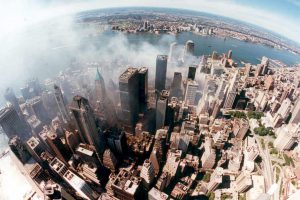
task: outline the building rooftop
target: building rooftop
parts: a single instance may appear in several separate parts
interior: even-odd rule
[[[148,192],[148,196],[150,196],[155,199],[158,200],[166,200],[168,199],[168,195],[163,192],[160,191],[154,187]]]
[[[168,58],[168,56],[166,55],[158,55],[157,58],[159,60],[167,60]]]
[[[27,144],[31,147],[29,148],[33,149],[39,145],[39,142],[36,138],[32,137],[27,141]]]
[[[148,68],[146,67],[142,67],[140,68],[139,69],[139,73],[144,73],[148,72]]]
[[[4,118],[7,114],[14,110],[13,106],[11,104],[7,104],[6,106],[1,108],[0,111],[0,119]]]
[[[138,73],[138,69],[136,68],[130,67],[126,69],[125,72],[122,73],[119,78],[120,81],[128,81],[134,74]]]
[[[135,176],[128,171],[124,169],[122,169],[117,176],[111,185],[125,191],[130,194],[133,195],[134,195],[141,183],[141,178]]]
[[[82,147],[84,146],[79,146],[76,150],[76,151],[84,154],[90,156],[92,156],[94,152],[92,150]]]

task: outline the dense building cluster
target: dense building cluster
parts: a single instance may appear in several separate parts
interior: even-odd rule
[[[146,199],[152,200],[183,199],[245,199],[253,200],[265,198],[270,199],[272,195],[281,195],[288,197],[297,190],[300,173],[298,162],[300,158],[300,148],[297,144],[300,133],[300,68],[273,68],[269,66],[269,58],[263,57],[261,63],[255,66],[248,64],[239,68],[232,58],[232,51],[221,55],[216,52],[200,57],[194,56],[194,42],[189,40],[182,51],[174,42],[170,47],[169,55],[158,55],[156,59],[155,82],[148,82],[148,67],[128,67],[120,74],[117,87],[112,83],[108,86],[98,69],[68,70],[57,77],[42,84],[36,79],[31,80],[21,90],[22,96],[18,98],[10,87],[4,95],[9,104],[0,110],[0,124],[10,140],[9,144],[15,162],[31,184],[37,197],[52,199],[86,199],[95,200],[118,199],[123,200]],[[174,72],[172,81],[166,78],[169,68],[182,69]],[[91,76],[97,77],[92,81]]]

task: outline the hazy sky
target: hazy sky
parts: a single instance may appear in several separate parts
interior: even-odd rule
[[[145,6],[164,7],[183,8],[206,12],[221,15],[248,22],[261,26],[285,36],[299,43],[300,43],[300,0],[214,0],[104,0],[31,0],[1,0],[0,13],[0,17],[1,33],[2,35],[8,32],[15,32],[16,30],[34,23],[39,22],[52,17],[84,10],[112,7],[133,6]]]

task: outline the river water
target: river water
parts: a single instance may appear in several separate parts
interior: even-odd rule
[[[216,37],[196,35],[190,32],[185,32],[176,36],[170,35],[138,34],[126,34],[109,31],[104,32],[100,34],[94,34],[88,36],[75,33],[69,39],[64,33],[59,31],[48,35],[44,35],[39,33],[26,39],[27,42],[22,45],[22,48],[27,49],[21,55],[24,63],[30,64],[30,73],[34,76],[39,76],[41,81],[49,76],[53,76],[68,66],[68,64],[76,57],[86,57],[92,60],[98,57],[101,59],[117,59],[116,57],[121,56],[128,57],[128,60],[135,61],[135,56],[140,59],[138,63],[153,66],[155,63],[155,56],[159,53],[167,54],[171,43],[176,41],[179,45],[183,45],[188,40],[193,40],[195,44],[195,55],[198,56],[205,54],[210,54],[214,51],[227,54],[228,50],[233,50],[233,58],[237,61],[242,61],[257,64],[262,56],[266,56],[272,59],[280,60],[289,65],[300,63],[300,56],[296,55],[284,50],[280,50],[272,48],[259,44],[254,44],[229,38],[225,39]],[[0,176],[0,199],[10,200],[21,199],[25,191],[28,191],[28,185],[25,180],[12,162],[9,156],[0,160],[0,169],[2,173]],[[7,147],[7,139],[4,134],[0,134],[0,153]],[[36,56],[34,62],[32,57],[28,57],[27,54],[31,49],[31,55]],[[45,45],[30,45],[34,43],[39,43]]]

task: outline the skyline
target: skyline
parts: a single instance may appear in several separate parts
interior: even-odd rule
[[[285,0],[290,3],[281,12],[277,12],[283,1],[267,6],[270,0],[249,2],[233,0],[189,0],[182,2],[178,0],[149,1],[141,0],[116,1],[74,0],[26,0],[26,4],[19,0],[11,0],[20,4],[8,3],[13,10],[0,8],[0,43],[0,68],[1,72],[0,91],[0,136],[0,157],[0,199],[13,200],[48,200],[53,199],[66,200],[172,200],[202,199],[209,200],[256,200],[264,198],[270,200],[295,200],[300,191],[300,45],[267,28],[290,32],[289,28],[298,31],[297,17],[292,22],[288,19],[297,15],[297,1]],[[7,19],[6,13],[13,17]]]
[[[86,1],[78,0],[71,2],[67,0],[59,1],[55,0],[49,1],[40,1],[32,0],[25,2],[25,3],[19,0],[15,0],[3,3],[0,9],[0,16],[2,20],[0,20],[0,26],[5,27],[0,38],[7,35],[29,26],[58,16],[72,14],[93,9],[97,9],[115,7],[140,7],[138,6],[147,7],[179,8],[203,12],[226,17],[242,21],[262,27],[281,35],[295,42],[299,45],[300,43],[300,35],[299,37],[300,27],[297,25],[300,24],[300,2],[294,0],[272,1],[268,0],[260,1],[255,0],[250,2],[243,0],[228,0],[224,1],[218,0],[213,1],[201,0],[200,1],[188,0],[183,2],[178,0],[166,0],[162,2],[155,0],[144,0],[140,1],[136,0],[123,1],[113,0],[109,2],[90,0]]]

